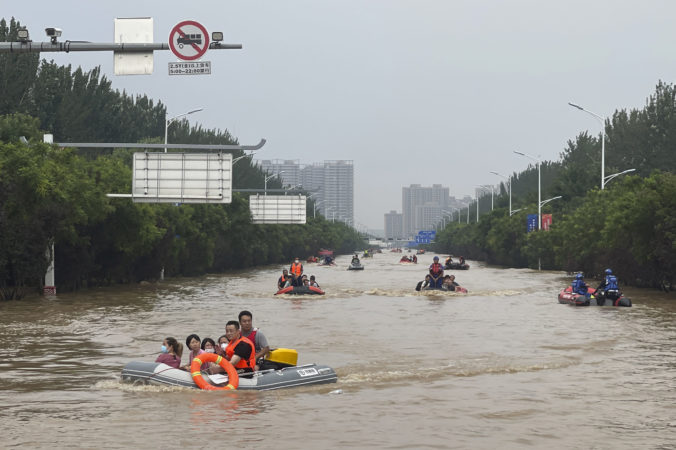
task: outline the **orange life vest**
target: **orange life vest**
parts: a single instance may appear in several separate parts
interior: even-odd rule
[[[302,274],[302,264],[300,263],[294,263],[296,262],[292,263],[290,270],[292,274],[293,273],[297,276],[301,276]]]
[[[248,339],[244,337],[240,337],[239,339],[229,342],[229,343],[225,350],[227,359],[231,360],[234,353],[235,348],[240,342],[244,342],[248,344],[251,348],[251,352],[250,356],[248,360],[241,359],[234,365],[236,369],[244,369],[249,368],[253,371],[255,369],[256,359],[256,353],[254,344]]]

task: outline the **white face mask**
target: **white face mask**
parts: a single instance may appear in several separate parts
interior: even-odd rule
[[[220,344],[222,349],[225,350],[227,348],[227,344],[226,343],[222,343]]]
[[[212,348],[207,348],[206,347],[205,352],[210,353],[214,353],[214,349]]]

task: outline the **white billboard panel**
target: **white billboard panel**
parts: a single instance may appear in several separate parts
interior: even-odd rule
[[[274,195],[252,195],[250,198],[250,209],[252,216],[253,224],[306,224],[306,195],[290,195],[286,196]]]
[[[199,203],[232,203],[232,155],[228,153],[146,153],[134,153],[132,189],[132,197],[135,202]]]
[[[149,17],[143,18],[118,18],[114,19],[114,43],[153,43],[153,19]],[[147,75],[153,73],[153,50],[145,52],[114,52],[114,71],[115,75],[133,75],[138,74]]]

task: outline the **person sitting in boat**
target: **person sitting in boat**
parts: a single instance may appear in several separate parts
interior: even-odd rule
[[[202,340],[201,349],[205,351],[203,352],[210,353],[215,353],[216,345],[215,341],[213,339],[209,338],[205,338]]]
[[[316,280],[315,275],[311,275],[310,278],[310,286],[318,288],[320,288],[320,287]]]
[[[351,262],[351,264],[360,264],[360,262],[359,258],[357,254],[355,254],[352,259]]]
[[[571,286],[573,292],[580,295],[584,295],[587,297],[591,296],[588,291],[588,285],[584,282],[582,273],[578,273],[575,277],[574,281],[573,281]]]
[[[332,257],[330,255],[326,255],[325,257],[324,264],[327,265],[331,265],[333,261]]]
[[[289,271],[290,275],[291,275],[293,280],[291,285],[298,286],[301,282],[300,278],[303,272],[303,266],[300,262],[299,257],[296,257],[294,261],[291,265]]]
[[[453,275],[445,275],[444,278],[442,286],[445,289],[451,291],[455,291],[455,287],[460,285],[455,281],[455,276]]]
[[[182,356],[183,346],[175,338],[171,337],[164,338],[161,348],[161,354],[157,358],[155,362],[162,363],[175,368],[180,368],[181,356]]]
[[[278,290],[280,290],[290,285],[292,281],[292,277],[290,277],[287,269],[283,269],[282,275],[281,276],[278,280]]]
[[[612,272],[613,271],[609,268],[605,269],[605,275],[603,280],[599,286],[598,286],[597,290],[605,290],[605,288],[607,285],[609,281],[609,276],[613,275]]]
[[[206,352],[201,348],[201,340],[199,336],[195,334],[190,334],[186,339],[186,347],[190,349],[188,361],[188,364],[180,368],[186,370],[190,370],[190,366],[194,358]],[[203,363],[201,366],[201,370],[206,370],[208,367],[208,363]]]
[[[614,300],[618,299],[621,295],[619,289],[618,281],[616,276],[612,274],[612,269],[606,269],[605,273],[606,275],[604,279],[597,289],[597,292],[599,292],[603,298]]]
[[[417,263],[417,256],[415,255],[413,255],[411,259],[410,257],[410,261],[414,263]]]
[[[254,344],[255,352],[256,368],[254,369],[258,371],[264,359],[270,352],[270,347],[265,336],[258,328],[254,328],[252,322],[252,314],[249,310],[244,310],[239,313],[238,317],[241,331],[241,335],[248,339]]]
[[[465,260],[463,256],[460,256],[459,259],[459,264],[463,265],[465,264]]]
[[[423,289],[430,286],[431,281],[431,277],[428,273],[425,277],[424,281],[420,282],[421,283],[420,288]]]
[[[204,338],[202,341],[201,345],[201,349],[202,349],[204,353],[215,353],[216,351],[216,344],[214,340],[210,338]],[[207,369],[211,367],[214,363],[208,362],[207,362],[202,365],[205,365]]]
[[[227,348],[228,340],[226,335],[222,335],[217,339],[216,353],[221,356],[225,356],[225,349]]]
[[[449,266],[453,263],[452,259],[452,256],[450,255],[446,258],[445,262],[445,266],[447,267],[451,267]]]
[[[444,271],[443,267],[439,262],[439,256],[434,256],[433,260],[433,264],[429,266],[429,273],[431,277],[431,282],[430,280],[431,287],[441,288],[443,280],[443,271]]]
[[[256,366],[256,362],[255,357],[256,353],[254,344],[248,339],[241,336],[239,321],[232,320],[227,322],[225,329],[225,335],[229,341],[225,351],[225,356],[235,368],[238,373],[252,373]],[[213,366],[210,371],[213,373],[217,373],[225,371],[219,366]]]

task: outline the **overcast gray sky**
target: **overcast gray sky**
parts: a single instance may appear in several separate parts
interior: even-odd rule
[[[208,51],[203,60],[212,61],[212,76],[168,76],[167,63],[178,59],[169,51],[155,52],[155,72],[147,76],[114,76],[112,53],[44,53],[44,58],[89,69],[99,64],[118,90],[146,94],[165,103],[171,116],[199,107],[206,109],[190,116],[191,122],[231,131],[244,144],[253,144],[266,137],[268,144],[256,155],[260,159],[300,159],[303,164],[343,158],[355,161],[355,220],[372,228],[383,228],[383,214],[391,210],[401,211],[401,186],[444,184],[456,198],[473,193],[474,185],[501,182],[490,170],[507,174],[525,169],[530,161],[512,153],[516,150],[556,161],[568,141],[584,130],[599,134],[601,124],[590,116],[567,105],[570,100],[600,115],[610,115],[617,109],[642,108],[659,80],[672,83],[676,74],[676,25],[676,1],[571,0],[561,1],[394,0],[130,1],[60,0],[56,2],[3,2],[0,14],[7,19],[13,16],[29,27],[33,41],[45,40],[44,27],[62,27],[62,39],[113,42],[113,20],[117,17],[154,17],[154,42],[167,42],[171,27],[188,18],[204,24],[209,32],[224,31],[226,43],[243,43],[243,50]]]

